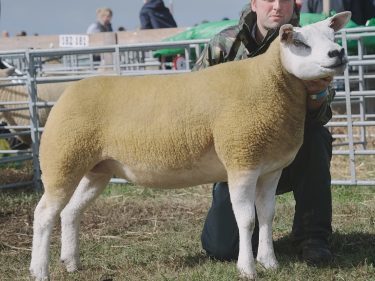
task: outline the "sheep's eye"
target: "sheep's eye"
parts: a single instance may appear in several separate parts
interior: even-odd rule
[[[296,38],[293,42],[293,44],[297,47],[311,48],[308,46],[308,45],[301,41],[297,39]]]

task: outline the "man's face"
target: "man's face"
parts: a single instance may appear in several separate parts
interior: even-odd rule
[[[102,25],[106,25],[110,24],[112,17],[110,13],[106,11],[102,12],[99,16],[99,21]]]
[[[260,29],[268,31],[268,30],[277,28],[284,24],[288,23],[291,19],[293,14],[294,8],[294,0],[252,0],[251,5],[252,10],[257,13],[257,24]]]

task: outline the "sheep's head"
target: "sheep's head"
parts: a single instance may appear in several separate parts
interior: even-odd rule
[[[325,20],[300,28],[288,24],[281,26],[280,30],[281,52],[281,57],[283,65],[288,72],[303,80],[310,80],[332,76],[340,73],[345,69],[347,62],[347,58],[344,50],[341,46],[334,42],[334,33],[344,27],[350,19],[352,12],[341,12]]]

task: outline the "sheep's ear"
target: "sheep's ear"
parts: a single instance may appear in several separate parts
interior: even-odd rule
[[[279,32],[280,41],[283,43],[288,43],[292,42],[293,36],[293,26],[290,24],[285,24],[281,26]]]
[[[344,12],[340,12],[328,19],[329,23],[329,27],[333,29],[336,32],[343,28],[349,21],[351,17],[352,13],[350,11],[346,11]]]

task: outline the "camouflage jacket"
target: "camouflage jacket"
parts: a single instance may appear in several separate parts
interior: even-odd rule
[[[271,43],[278,35],[279,31],[277,30],[269,30],[262,43],[258,44],[252,36],[252,31],[256,23],[256,14],[250,10],[249,6],[243,11],[238,25],[227,28],[214,36],[209,42],[196,62],[193,71],[200,70],[210,66],[230,61],[243,59],[256,56],[263,53],[267,50]],[[319,110],[308,112],[306,118],[306,124],[324,125],[331,119],[332,115],[330,104],[334,97],[335,91],[330,87],[327,89],[328,93],[328,97]],[[299,15],[296,10],[290,23],[298,27]]]

